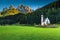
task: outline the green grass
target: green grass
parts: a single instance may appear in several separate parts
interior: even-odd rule
[[[26,26],[22,26],[24,27],[20,26],[14,25],[16,26],[12,25],[10,26],[8,25],[6,26],[0,26],[0,40],[60,40],[60,28],[42,28],[30,26],[31,27]]]

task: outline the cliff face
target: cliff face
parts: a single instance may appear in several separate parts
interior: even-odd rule
[[[32,11],[30,8],[30,7],[22,5],[19,5],[21,6],[17,6],[19,7],[17,8],[20,13],[31,13]]]

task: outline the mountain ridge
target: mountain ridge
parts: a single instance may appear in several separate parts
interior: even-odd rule
[[[19,13],[28,14],[26,13],[31,13],[35,11],[41,12],[44,8],[44,10],[47,9],[47,10],[51,8],[60,8],[60,1],[58,0],[59,1],[55,1],[49,4],[44,6],[45,7],[39,8],[37,8],[37,9],[33,11],[29,6],[20,5],[16,8],[12,5],[8,8],[10,9],[4,8],[2,12],[2,14],[0,11],[0,16],[3,16],[6,15],[4,16],[9,15],[7,16],[11,15],[15,15]],[[7,11],[6,12],[6,10],[7,10]]]

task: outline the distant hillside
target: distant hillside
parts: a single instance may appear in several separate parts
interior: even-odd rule
[[[55,1],[41,8],[44,8],[42,9],[47,8],[60,8],[60,1],[58,0],[59,1]]]
[[[43,14],[49,13],[49,11],[52,12],[53,11],[54,13],[56,9],[56,11],[59,10],[60,6],[60,1],[58,0],[59,1],[55,1],[53,2],[48,4],[41,8],[37,8],[35,11],[35,12]],[[57,10],[57,8],[58,8],[58,9]]]

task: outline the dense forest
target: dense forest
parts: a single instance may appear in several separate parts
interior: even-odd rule
[[[17,9],[13,9],[14,11],[12,11],[12,9],[11,8],[7,11],[4,10],[3,12],[0,13],[0,25],[5,25],[6,24],[12,25],[12,24],[30,24],[33,25],[33,24],[40,24],[41,23],[41,16],[43,14],[44,15],[44,18],[48,17],[51,23],[51,24],[60,23],[60,6],[59,7],[60,3],[59,3],[60,1],[55,1],[56,2],[51,3],[41,8],[39,8],[34,11],[30,9],[29,7],[27,7],[27,10],[29,8],[30,11],[26,11],[26,12],[24,11],[24,13],[23,13],[17,10]],[[12,12],[11,11],[12,11]],[[13,13],[12,12],[13,12]],[[12,14],[11,14],[12,13]]]

